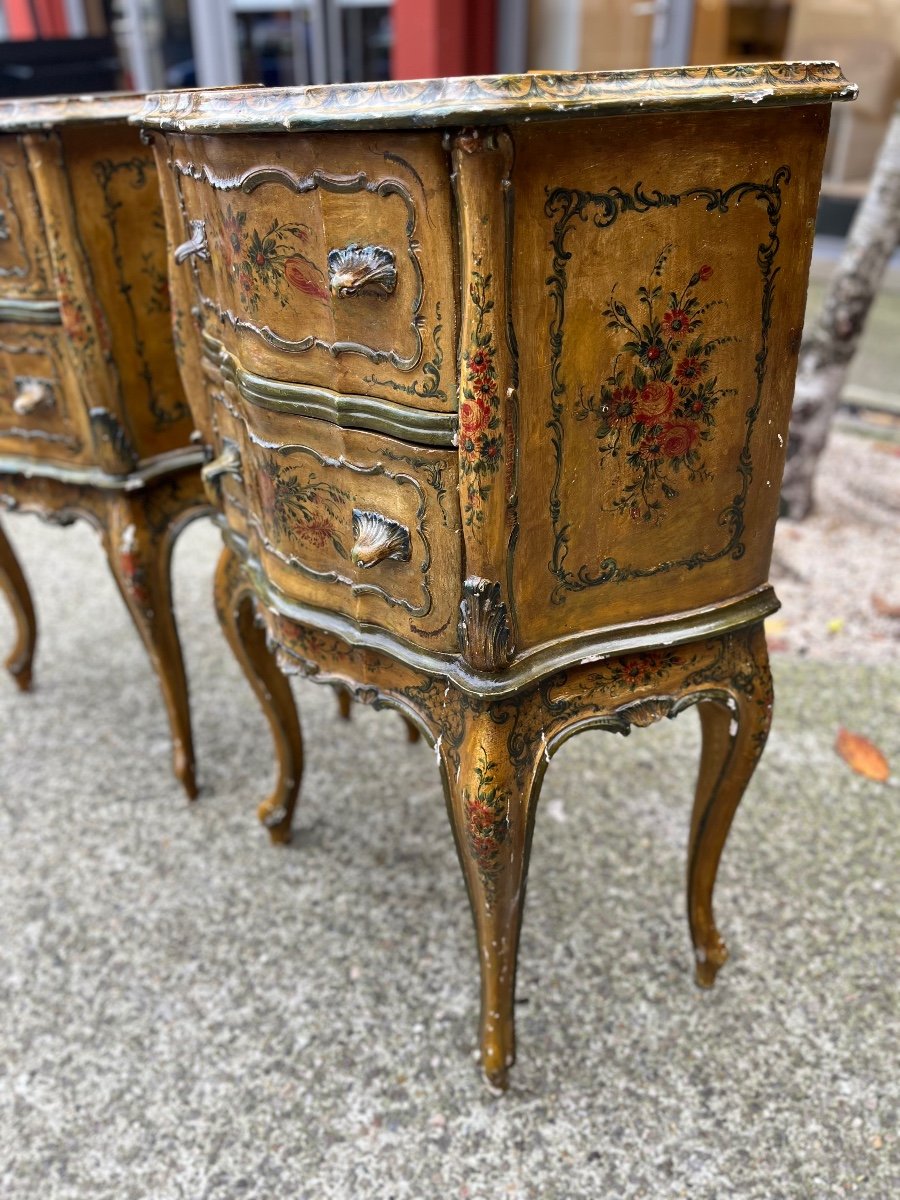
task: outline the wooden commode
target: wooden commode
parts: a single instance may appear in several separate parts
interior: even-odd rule
[[[208,509],[199,475],[204,451],[192,441],[193,427],[173,347],[163,221],[153,155],[127,121],[143,104],[140,96],[115,95],[104,97],[68,97],[0,102],[0,503],[65,524],[83,516],[101,532],[111,570],[160,680],[172,732],[175,770],[189,796],[197,794],[187,688],[171,601],[169,562],[174,539],[186,522]],[[23,689],[30,685],[36,626],[27,585],[9,544],[0,530],[0,580],[17,616],[19,635],[8,664]]]
[[[276,735],[280,778],[262,813],[276,839],[287,838],[302,765],[299,725],[281,668],[349,689],[358,700],[397,707],[433,741],[476,924],[482,982],[481,1049],[487,1078],[503,1087],[514,1058],[513,983],[538,785],[551,755],[572,732],[593,725],[623,733],[698,706],[704,742],[687,857],[688,913],[700,983],[710,985],[727,952],[712,917],[713,882],[730,823],[767,737],[773,701],[762,621],[778,604],[767,582],[830,104],[856,94],[834,63],[707,67],[600,75],[538,75],[282,90],[165,93],[149,97],[140,120],[155,144],[170,244],[169,266],[183,379],[196,424],[214,455],[204,474],[226,538],[216,584],[220,615]]]

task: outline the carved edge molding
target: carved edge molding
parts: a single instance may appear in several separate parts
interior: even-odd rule
[[[455,655],[424,649],[374,623],[359,621],[345,614],[308,605],[284,593],[266,576],[244,538],[228,527],[220,516],[214,516],[226,542],[240,555],[251,576],[259,601],[288,620],[334,635],[351,646],[363,646],[422,672],[450,681],[464,692],[490,700],[509,696],[558,671],[628,653],[673,647],[739,630],[762,621],[781,607],[770,584],[713,609],[695,610],[673,618],[591,631],[522,652],[510,670],[486,671]],[[458,632],[465,624],[462,601]]]
[[[346,429],[374,431],[422,446],[449,448],[456,445],[458,420],[455,413],[420,410],[375,397],[341,393],[311,385],[273,380],[246,370],[235,356],[207,331],[201,333],[204,356],[218,367],[225,379],[236,386],[243,399],[257,407],[279,412],[288,412],[325,421]]]
[[[62,321],[59,303],[55,301],[47,301],[33,300],[5,297],[0,300],[0,322],[21,322],[60,325]]]
[[[506,605],[501,598],[500,584],[473,575],[464,581],[464,598],[461,602],[458,630],[460,649],[465,659],[475,670],[495,673],[509,665],[515,653]]]
[[[390,128],[404,126],[433,127],[557,117],[567,113],[601,114],[693,109],[780,106],[854,100],[859,88],[847,81],[835,61],[778,63],[750,63],[594,73],[546,73],[271,89],[225,89],[148,94],[143,110],[132,121],[150,128],[187,133],[257,132],[329,127]]]

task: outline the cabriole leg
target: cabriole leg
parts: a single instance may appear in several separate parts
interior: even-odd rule
[[[715,925],[712,900],[720,858],[737,809],[765,745],[772,717],[772,684],[763,629],[758,625],[741,638],[734,662],[734,670],[727,686],[731,700],[703,700],[698,703],[702,733],[701,761],[692,816],[688,856],[687,897],[690,930],[695,953],[697,982],[702,986],[711,987],[729,952]]]
[[[111,570],[159,680],[171,730],[174,772],[190,800],[197,796],[194,755],[187,683],[172,601],[170,567],[174,540],[185,521],[183,511],[174,506],[167,520],[165,513],[151,524],[147,511],[151,504],[164,509],[164,491],[154,498],[149,491],[142,491],[131,496],[119,492],[110,497],[104,539]]]
[[[540,784],[542,760],[536,750],[534,760],[512,767],[502,727],[493,722],[488,709],[480,713],[466,712],[462,737],[457,749],[444,734],[439,742],[448,808],[475,922],[481,978],[480,1046],[484,1072],[491,1085],[504,1089],[508,1086],[508,1073],[515,1060],[514,998],[517,960],[534,811]]]
[[[274,792],[258,807],[259,818],[268,829],[273,842],[285,843],[290,840],[293,814],[301,780],[303,757],[300,724],[289,681],[282,672],[267,645],[265,630],[257,620],[252,589],[236,555],[226,546],[220,555],[215,582],[215,603],[220,623],[230,645],[259,701],[270,727],[275,744],[278,761],[278,775]]]
[[[16,640],[5,664],[21,691],[29,690],[32,682],[32,667],[37,633],[36,618],[28,586],[23,572],[11,546],[0,526],[0,587],[6,595],[13,613],[17,631]]]

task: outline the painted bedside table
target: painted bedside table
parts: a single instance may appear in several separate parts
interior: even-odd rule
[[[282,668],[341,685],[362,701],[400,708],[433,742],[476,924],[482,984],[481,1051],[488,1080],[503,1087],[514,1058],[513,983],[538,785],[553,751],[574,732],[593,725],[624,734],[697,705],[703,730],[702,760],[690,829],[686,898],[699,982],[710,986],[727,953],[712,916],[712,887],[729,826],[767,737],[773,702],[762,620],[778,606],[767,582],[830,103],[856,95],[833,63],[748,65],[594,75],[537,75],[250,92],[170,93],[149,97],[142,118],[158,153],[176,305],[184,382],[197,425],[217,455],[204,471],[226,540],[216,582],[219,613],[276,734],[280,776],[263,814],[276,838],[287,837],[302,764],[299,728]]]
[[[172,336],[163,221],[153,155],[126,120],[140,108],[144,97],[118,95],[103,97],[67,97],[0,102],[0,503],[65,524],[83,516],[100,531],[112,572],[160,681],[172,731],[175,772],[190,797],[197,793],[186,680],[171,601],[170,556],[175,538],[189,520],[208,510],[200,478],[203,450],[192,442],[193,425],[180,380]],[[22,687],[29,686],[37,625],[27,586],[9,544],[0,530],[0,578],[17,618],[19,636],[7,664]]]

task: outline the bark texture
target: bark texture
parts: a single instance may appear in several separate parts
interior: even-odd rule
[[[782,496],[783,512],[794,519],[804,519],[813,508],[813,489],[817,466],[842,394],[849,366],[857,349],[868,314],[892,254],[900,242],[900,110],[898,106],[886,134],[869,191],[858,210],[849,233],[846,246],[832,280],[821,315],[805,336],[800,352]]]

